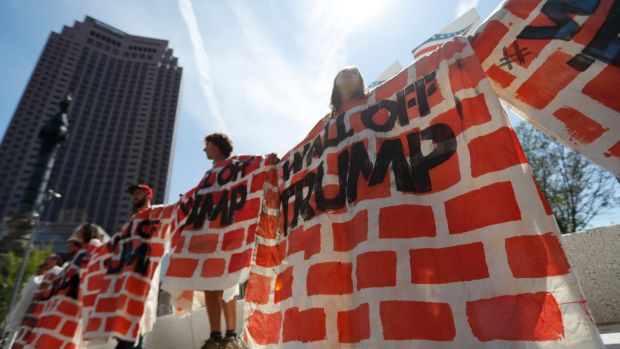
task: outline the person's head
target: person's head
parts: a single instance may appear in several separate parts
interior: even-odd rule
[[[70,256],[74,256],[80,249],[80,248],[94,239],[102,240],[103,238],[102,234],[103,230],[102,228],[95,224],[90,223],[86,223],[78,226],[74,231],[71,236],[68,240],[69,244],[68,252]]]
[[[46,265],[46,262],[41,262],[37,267],[36,271],[36,275],[40,276],[45,274],[50,268]]]
[[[49,270],[55,266],[60,266],[62,263],[62,259],[60,255],[56,253],[51,253],[53,254],[48,255],[43,263],[47,269],[45,271]]]
[[[144,184],[140,184],[138,185],[132,185],[128,187],[128,191],[132,196],[132,204],[136,210],[141,210],[147,208],[151,206],[151,202],[154,194],[152,189],[148,185]]]
[[[355,66],[348,66],[339,71],[334,80],[330,106],[334,112],[340,109],[343,104],[351,102],[355,100],[367,97],[368,93],[368,90],[364,84],[364,82],[360,72]]]
[[[204,150],[208,159],[216,161],[220,160],[224,160],[228,158],[231,154],[233,150],[233,143],[230,137],[223,133],[213,133],[205,136],[205,145]]]
[[[80,242],[76,240],[72,240],[68,242],[70,243],[69,244],[67,249],[67,253],[69,257],[69,260],[73,258],[79,251],[82,247],[84,245]]]

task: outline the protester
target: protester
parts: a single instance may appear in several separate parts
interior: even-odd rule
[[[214,133],[205,137],[204,150],[207,158],[213,161],[213,166],[207,171],[198,185],[181,197],[180,205],[190,206],[178,211],[178,226],[171,238],[171,253],[162,284],[162,288],[171,293],[177,315],[192,310],[197,301],[204,298],[211,331],[202,348],[241,348],[241,342],[237,333],[236,302],[240,286],[248,279],[264,194],[266,179],[270,176],[275,178],[276,170],[273,165],[278,160],[276,155],[232,155],[233,143],[226,134]],[[225,320],[225,328],[221,323],[222,312]],[[268,187],[274,192],[273,184]]]
[[[51,254],[47,256],[44,262],[46,269],[46,271],[51,269],[56,266],[61,266],[63,262],[62,258],[59,254],[55,253],[51,253]]]
[[[91,244],[97,247],[101,245],[103,241],[107,239],[107,233],[98,225],[91,223],[86,223],[78,226],[71,236],[67,240],[69,244],[68,249],[68,254],[70,259],[74,259],[82,249],[86,249],[87,245]]]
[[[86,313],[83,337],[90,346],[114,344],[117,349],[134,348],[143,348],[144,336],[151,331],[156,320],[160,261],[164,254],[169,231],[173,230],[171,221],[178,204],[166,205],[152,205],[154,194],[152,189],[146,184],[137,184],[128,187],[134,212],[110,240],[100,248],[91,260],[83,283]]]
[[[91,223],[87,223],[79,225],[68,239],[69,244],[68,253],[71,258],[75,258],[81,249],[84,249],[85,246],[89,244],[100,246],[103,241],[107,239],[107,233],[99,226],[95,224]]]
[[[58,285],[52,294],[46,297],[48,298],[52,296],[62,288],[64,288],[74,279],[77,286],[80,280],[80,274],[87,265],[94,250],[101,246],[108,236],[102,227],[92,223],[86,223],[78,226],[67,240],[69,244],[68,249],[69,262],[65,264],[63,270],[54,282]],[[75,286],[71,291],[70,289],[68,296],[78,300],[79,287]]]
[[[369,89],[365,86],[363,78],[358,68],[354,66],[348,66],[341,69],[336,75],[333,82],[333,86],[329,105],[330,111],[321,119],[316,124],[309,133],[309,137],[313,137],[324,131],[325,127],[341,114],[354,106],[365,103],[369,94]]]
[[[141,184],[137,185],[132,185],[128,187],[128,191],[132,196],[132,204],[136,212],[142,211],[151,207],[151,201],[153,200],[154,194],[153,190],[146,184]]]
[[[209,319],[211,332],[209,338],[200,349],[214,349],[218,348],[227,349],[232,349],[241,348],[241,343],[236,332],[236,298],[239,292],[239,286],[236,285],[226,290],[204,291],[207,314]],[[205,137],[205,144],[204,151],[208,159],[213,160],[214,165],[229,158],[233,149],[233,143],[229,136],[223,133],[213,133]],[[224,336],[222,336],[221,327],[221,314],[223,310],[226,326],[226,331]],[[233,298],[228,301],[224,299]]]
[[[368,97],[368,90],[364,83],[362,76],[357,67],[349,66],[340,70],[334,79],[330,105],[331,111],[330,115],[334,116],[350,108],[354,104]]]
[[[33,300],[34,296],[38,290],[45,274],[54,268],[57,268],[55,272],[60,272],[59,268],[62,263],[62,258],[56,253],[52,253],[46,257],[44,261],[38,265],[35,274],[26,281],[20,292],[17,302],[9,314],[5,317],[6,324],[4,332],[8,333],[6,342],[10,348],[17,334],[17,330],[22,322],[25,315]]]
[[[93,252],[100,246],[107,235],[103,229],[97,225],[88,223],[78,226],[69,238],[68,254],[70,259],[61,269],[60,265],[62,261],[58,254],[52,254],[39,266],[40,282],[30,297],[23,318],[19,323],[18,331],[11,339],[15,347],[24,347],[38,349],[57,347],[79,347],[83,345],[81,333],[78,325],[82,320],[82,299],[80,291],[80,283],[87,265]],[[54,319],[60,317],[64,318],[63,331],[54,331]]]
[[[140,184],[136,185],[132,185],[128,187],[128,191],[132,196],[132,204],[135,212],[138,213],[151,208],[154,195],[152,188],[146,184]],[[143,347],[143,343],[144,339],[142,335],[140,335],[137,343],[117,338],[117,344],[116,349],[131,349],[129,348],[142,349]]]

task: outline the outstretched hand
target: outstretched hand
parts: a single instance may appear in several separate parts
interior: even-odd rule
[[[281,161],[276,153],[272,153],[267,156],[267,163],[270,164],[277,164]]]

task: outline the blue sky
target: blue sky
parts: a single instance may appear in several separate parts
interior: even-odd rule
[[[60,30],[89,15],[131,34],[167,39],[184,69],[170,192],[169,199],[189,189],[199,180],[210,165],[202,151],[202,139],[207,132],[226,131],[236,141],[235,153],[283,153],[299,141],[328,109],[332,80],[336,72],[345,65],[358,65],[368,84],[396,59],[404,66],[411,62],[411,49],[445,26],[459,14],[475,6],[481,18],[486,18],[501,1],[453,0],[417,1],[405,0],[308,0],[290,1],[280,0],[242,1],[182,0],[1,0],[0,8],[0,134],[4,134],[5,130],[50,32]],[[595,219],[593,226],[620,222],[609,213]]]

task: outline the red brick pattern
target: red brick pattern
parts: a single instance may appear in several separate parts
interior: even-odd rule
[[[392,287],[396,285],[396,270],[397,256],[394,251],[373,251],[357,255],[357,266],[356,270],[357,288],[359,290],[364,288],[377,287]]]
[[[494,340],[551,341],[561,340],[565,335],[564,326],[559,305],[551,293],[544,292],[508,295],[468,302],[466,307],[468,321],[476,338],[483,342]]]
[[[326,316],[324,308],[313,308],[301,311],[297,307],[293,307],[286,310],[284,314],[283,329],[283,342],[297,341],[303,343],[307,343],[325,339],[326,335]]]
[[[181,209],[180,202],[165,206],[158,205],[139,212],[130,217],[117,234],[97,251],[89,263],[81,286],[84,302],[84,323],[83,336],[85,340],[104,339],[115,337],[133,342],[139,335],[150,331],[150,328],[140,328],[140,322],[147,312],[145,307],[155,307],[158,288],[151,285],[159,283],[159,265],[164,253],[164,244],[186,216]],[[187,195],[181,200],[187,203]],[[154,308],[149,311],[155,312]]]
[[[12,348],[18,349],[25,348],[28,346],[33,347],[34,339],[40,336],[35,336],[33,331],[38,328],[42,328],[41,325],[49,324],[55,320],[49,319],[43,321],[39,321],[47,303],[44,296],[49,294],[54,280],[56,280],[63,269],[59,267],[55,267],[45,274],[37,292],[34,295],[30,305],[24,315],[22,322],[16,331],[16,338]],[[61,334],[56,334],[53,336],[46,335],[43,340],[49,339],[51,341],[62,344],[64,341]]]
[[[570,270],[570,266],[561,246],[559,239],[552,233],[548,233],[543,235],[519,236],[513,237],[506,239],[505,244],[509,264],[514,277],[519,278],[530,278],[554,276],[567,274]]]
[[[609,33],[608,27],[616,19],[619,6],[615,0],[603,0],[589,3],[583,10],[553,10],[552,0],[509,0],[478,29],[472,45],[496,93],[525,119],[552,137],[560,141],[616,175],[620,175],[620,156],[608,151],[620,141],[620,100],[615,86],[620,78],[620,69],[617,53],[612,49],[617,33]],[[569,26],[577,23],[577,29],[568,38],[556,39],[539,37],[535,39],[522,36],[524,28],[561,27],[545,14],[545,5],[549,8],[549,13],[558,11],[570,21],[578,15],[580,19],[574,23],[566,23],[564,34]],[[616,56],[612,60],[608,57],[597,57],[585,51],[590,43],[595,43],[601,53]]]
[[[339,312],[337,318],[339,338],[339,343],[357,343],[370,337],[369,307],[368,304],[361,304],[358,308],[351,310]]]
[[[521,149],[467,40],[455,39],[372,92],[365,105],[357,105],[344,114],[339,137],[335,117],[324,119],[318,124],[329,131],[330,146],[314,154],[310,145],[325,141],[323,134],[316,130],[280,160],[278,178],[271,178],[270,187],[277,185],[282,202],[262,211],[256,235],[257,248],[247,289],[244,339],[251,348],[349,347],[364,348],[394,347],[403,348],[432,347],[484,347],[486,342],[503,339],[502,347],[525,348],[540,342],[555,348],[595,348],[597,341],[576,280],[564,256],[553,217],[546,212]],[[454,136],[456,151],[427,172],[429,177],[419,176],[421,156],[431,153],[433,144],[419,155],[415,137],[426,133],[421,142],[434,143],[432,133],[423,130],[432,126]],[[364,111],[382,99],[386,108],[372,120],[364,119]],[[442,97],[419,95],[432,84]],[[583,330],[568,332],[567,321],[584,324]],[[379,161],[382,147],[392,146],[388,159]],[[427,178],[431,187],[415,191]],[[377,133],[369,129],[373,123],[382,129]],[[361,145],[368,151],[368,160],[360,150]],[[362,194],[380,189],[381,195]],[[423,83],[415,81],[434,72]],[[540,278],[554,278],[553,282],[540,282]],[[405,108],[397,108],[403,95]],[[355,183],[347,182],[353,172]],[[352,189],[358,196],[350,198]]]
[[[255,242],[256,226],[263,201],[264,185],[270,170],[269,160],[262,156],[235,156],[215,165],[206,172],[203,182],[210,185],[199,185],[193,194],[194,206],[206,210],[203,218],[191,219],[192,213],[183,228],[176,231],[170,256],[170,263],[161,284],[164,289],[196,291],[226,289],[243,282],[248,279]],[[268,266],[278,265],[281,252],[274,250],[287,248],[283,246],[260,246],[262,258],[256,259],[258,264]],[[178,311],[192,310],[185,307],[192,302],[184,302],[185,295],[175,301]],[[217,211],[221,200],[228,200],[226,208],[227,212]],[[244,188],[245,196],[234,196],[234,191]],[[229,215],[229,221],[222,223],[224,215]],[[241,202],[240,207],[235,206],[237,202]]]
[[[82,334],[77,325],[82,321],[83,307],[83,296],[79,287],[80,280],[82,280],[91,256],[101,245],[100,240],[90,240],[92,241],[81,249],[70,263],[59,274],[49,273],[46,277],[46,281],[42,283],[36,296],[37,310],[36,315],[32,314],[32,318],[37,320],[28,336],[26,347],[39,349],[56,347],[61,348],[75,347],[82,341]]]
[[[455,335],[454,318],[449,304],[421,301],[395,301],[384,301],[380,303],[381,324],[383,328],[383,339],[388,340],[402,340],[423,339],[435,341],[450,341],[454,339]]]
[[[440,248],[434,248],[414,249],[410,250],[411,276],[411,282],[415,284],[437,284],[484,279],[489,277],[483,245],[478,243]]]

